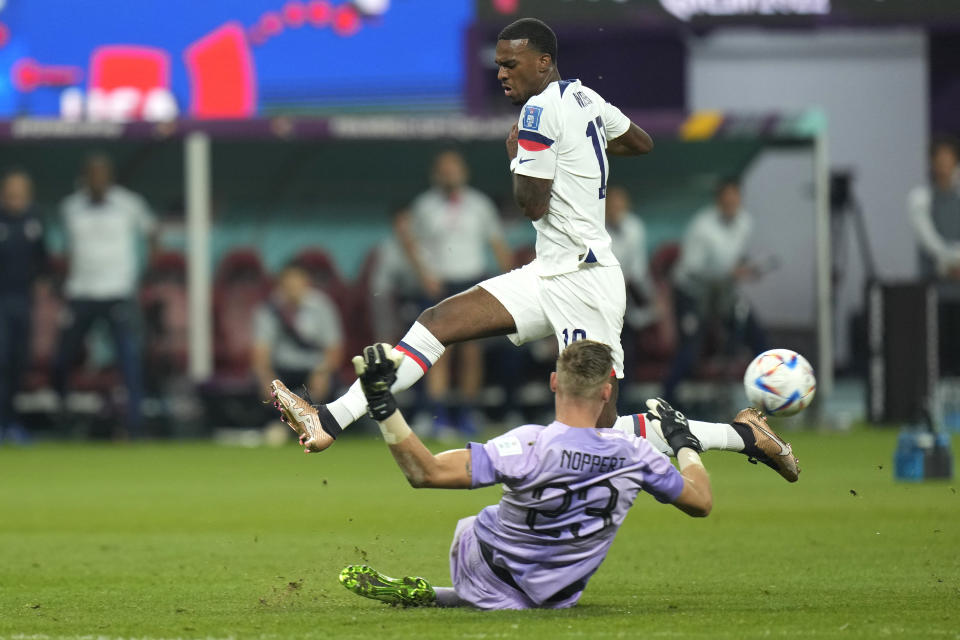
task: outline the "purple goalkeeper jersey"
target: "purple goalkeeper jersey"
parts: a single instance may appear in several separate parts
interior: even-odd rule
[[[575,428],[556,421],[547,426],[523,425],[484,444],[470,442],[473,488],[500,483],[504,484],[504,494],[499,504],[484,508],[475,520],[474,529],[489,564],[502,577],[505,569],[518,587],[536,603],[544,603],[560,592],[579,591],[599,567],[628,511],[642,489],[663,503],[674,502],[683,489],[683,478],[667,458],[644,439],[610,429]]]

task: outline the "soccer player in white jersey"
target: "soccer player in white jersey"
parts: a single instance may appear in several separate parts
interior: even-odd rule
[[[515,200],[537,230],[536,259],[528,265],[482,282],[425,310],[396,347],[406,356],[399,366],[393,391],[406,389],[422,377],[452,343],[505,334],[516,344],[555,335],[561,350],[577,340],[592,339],[611,346],[613,357],[612,393],[597,423],[647,437],[660,452],[673,453],[656,428],[648,431],[640,414],[617,417],[618,378],[623,377],[623,355],[620,340],[625,308],[625,283],[604,226],[604,202],[609,166],[607,155],[632,156],[649,153],[654,147],[649,135],[596,93],[577,80],[562,80],[557,67],[557,39],[551,28],[537,19],[520,19],[500,32],[496,50],[497,73],[506,97],[523,109],[506,142]],[[790,446],[771,430],[759,412],[744,409],[730,424],[691,421],[691,428],[705,449],[733,450],[770,466],[789,481],[796,481],[799,471]],[[312,406],[292,393],[278,380],[271,385],[284,418],[297,431],[308,452],[326,449],[344,429],[366,413],[368,406],[358,381],[332,404]]]
[[[679,471],[644,439],[612,429],[596,429],[596,422],[613,389],[609,372],[613,362],[611,346],[583,339],[561,352],[549,383],[555,394],[556,419],[549,425],[523,425],[484,444],[471,441],[466,448],[433,455],[410,430],[389,389],[396,376],[395,361],[404,357],[385,344],[368,347],[354,361],[371,410],[397,463],[412,486],[419,488],[469,489],[502,483],[506,489],[500,502],[458,522],[450,552],[451,587],[434,587],[421,577],[390,578],[367,566],[347,566],[340,574],[341,583],[356,594],[392,604],[408,605],[470,606],[485,609],[567,608],[577,603],[590,578],[601,565],[630,507],[641,493],[648,493],[661,503],[669,503],[695,518],[708,515],[713,506],[709,478],[697,452],[699,446],[684,417],[663,401],[648,400],[671,447],[678,452]]]

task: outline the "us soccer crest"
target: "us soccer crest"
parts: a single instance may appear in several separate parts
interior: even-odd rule
[[[523,128],[531,130],[538,130],[541,116],[543,108],[542,107],[530,105],[524,107],[523,122]]]

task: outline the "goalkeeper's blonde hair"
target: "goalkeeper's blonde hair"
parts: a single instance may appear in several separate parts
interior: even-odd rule
[[[612,351],[609,346],[592,340],[579,340],[564,349],[558,357],[556,367],[558,392],[584,398],[589,398],[599,394],[605,383],[609,382],[613,366]]]

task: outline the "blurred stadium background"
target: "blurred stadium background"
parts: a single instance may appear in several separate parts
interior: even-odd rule
[[[29,341],[29,353],[0,448],[0,638],[95,634],[164,637],[369,637],[371,627],[390,637],[635,637],[640,612],[651,635],[710,637],[956,637],[959,569],[956,490],[944,484],[894,484],[895,427],[931,426],[944,434],[960,430],[956,285],[923,272],[907,195],[930,182],[930,143],[960,131],[960,8],[955,0],[295,0],[120,1],[0,0],[0,170],[29,174],[48,258],[29,295],[30,331],[8,331],[6,344]],[[789,431],[805,469],[799,485],[787,485],[731,453],[708,456],[718,502],[714,515],[696,529],[647,505],[627,522],[609,560],[576,610],[487,617],[495,626],[479,629],[471,612],[401,612],[359,607],[332,577],[348,561],[378,561],[389,572],[420,570],[442,585],[453,521],[496,499],[495,491],[410,496],[371,423],[355,426],[334,452],[304,458],[283,429],[284,452],[214,444],[258,445],[270,439],[253,354],[256,317],[287,263],[297,261],[333,303],[343,326],[344,363],[365,343],[405,328],[426,296],[397,297],[374,278],[398,208],[429,188],[435,155],[453,148],[465,158],[471,185],[494,201],[515,264],[530,260],[534,231],[512,202],[504,139],[518,112],[501,94],[492,55],[499,29],[522,15],[542,18],[559,34],[561,75],[580,78],[653,134],[656,150],[642,159],[612,159],[612,185],[622,186],[647,230],[642,247],[649,288],[644,319],[625,331],[629,366],[620,404],[627,411],[661,390],[680,343],[672,277],[686,228],[724,178],[737,177],[755,226],[748,253],[764,276],[740,288],[766,331],[769,346],[796,349],[814,364],[820,385],[812,408],[777,425]],[[158,221],[156,245],[141,242],[136,300],[143,383],[142,429],[128,433],[128,396],[107,326],[95,327],[67,372],[65,403],[56,391],[55,368],[62,327],[70,320],[64,199],[76,189],[91,152],[111,158],[117,183],[142,196]],[[549,340],[516,350],[503,339],[485,340],[482,392],[470,405],[488,433],[548,416],[551,400],[544,382],[556,352]],[[677,394],[689,415],[723,420],[745,402],[741,376],[752,354],[725,324],[711,321],[704,350]],[[907,436],[900,441],[904,476],[949,473],[949,457],[931,458],[934,438]],[[401,397],[430,436],[430,404],[422,386]],[[344,365],[333,376],[331,394],[354,379]],[[940,232],[960,243],[960,217]],[[132,436],[150,441],[129,447],[105,444]],[[14,380],[7,359],[0,383]]]
[[[491,51],[501,26],[519,15],[537,15],[555,27],[562,44],[562,74],[582,79],[652,132],[658,149],[640,162],[614,162],[612,183],[625,187],[644,223],[655,293],[653,322],[630,336],[632,365],[624,401],[629,404],[659,390],[677,345],[669,273],[686,226],[723,176],[741,176],[745,206],[756,218],[750,253],[773,268],[762,279],[743,288],[768,333],[768,344],[796,349],[812,360],[819,377],[818,424],[844,428],[868,415],[867,371],[883,367],[882,346],[868,344],[864,294],[869,283],[918,282],[918,248],[905,210],[909,189],[927,182],[927,151],[932,133],[957,131],[960,70],[951,27],[960,16],[953,3],[855,0],[657,1],[453,0],[441,3],[377,0],[350,2],[147,3],[134,12],[111,0],[82,5],[8,0],[0,8],[0,166],[24,168],[32,177],[51,255],[50,283],[35,296],[29,374],[15,400],[26,429],[38,438],[58,432],[58,401],[50,385],[66,266],[59,202],[73,190],[85,156],[96,149],[113,158],[119,183],[144,196],[160,222],[159,250],[144,256],[139,299],[143,316],[146,434],[202,437],[221,427],[250,427],[251,402],[259,402],[250,363],[251,319],[280,267],[299,256],[308,260],[316,284],[330,295],[342,316],[348,354],[373,338],[371,308],[371,279],[377,243],[390,234],[389,208],[428,188],[431,159],[441,148],[456,147],[466,158],[473,185],[495,201],[517,260],[526,260],[534,233],[512,204],[501,142],[516,113],[499,92]],[[69,382],[75,436],[110,436],[122,401],[108,339],[94,332]],[[719,331],[680,393],[689,406],[716,413],[741,404],[737,380],[750,353],[731,348]],[[925,372],[921,386],[886,383],[907,400],[876,399],[869,417],[898,422],[920,419],[921,410],[935,409],[940,419],[956,424],[956,385]],[[496,375],[503,341],[491,341],[481,407],[501,407],[506,377]],[[885,327],[887,339],[908,331],[917,316],[908,314]],[[537,381],[551,354],[534,350],[528,375]],[[542,405],[550,399],[533,389],[516,402]],[[872,398],[886,395],[882,376],[872,386]]]

